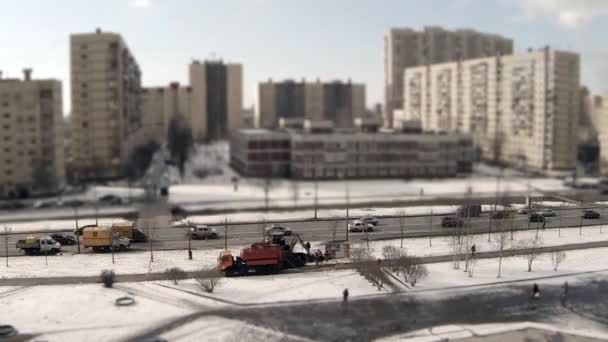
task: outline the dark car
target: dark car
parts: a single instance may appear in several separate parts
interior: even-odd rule
[[[493,213],[492,212],[491,218],[494,220],[501,220],[510,218],[510,213],[511,212],[502,210],[503,211],[497,211]]]
[[[63,202],[62,205],[66,207],[79,207],[84,205],[85,203],[84,201],[76,199],[72,200],[68,200]]]
[[[71,235],[58,233],[54,233],[49,236],[54,240],[58,242],[62,245],[74,245],[78,242],[77,241],[75,237]]]
[[[441,226],[444,227],[460,227],[464,226],[464,221],[460,218],[452,216],[447,216],[449,217],[443,217],[441,221]]]
[[[170,210],[171,210],[171,213],[174,218],[183,218],[187,217],[187,213],[185,209],[182,207],[177,205],[173,205]]]
[[[148,241],[148,237],[147,236],[142,230],[138,228],[134,228],[132,231],[132,233],[131,242],[136,243],[146,242]]]
[[[99,198],[99,202],[104,203],[110,205],[119,205],[123,204],[123,202],[122,198],[111,194],[107,194],[109,195],[105,195]]]
[[[530,222],[545,222],[545,216],[537,212],[533,212],[535,213],[531,213],[529,219]]]
[[[586,219],[599,219],[601,214],[596,211],[587,209],[588,210],[584,210],[583,214],[583,218]]]

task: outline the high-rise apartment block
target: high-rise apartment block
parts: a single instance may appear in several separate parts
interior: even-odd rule
[[[0,72],[0,197],[26,197],[33,193],[49,193],[58,191],[65,185],[62,92],[61,82],[53,79],[45,79],[35,80],[31,78],[31,69],[24,69],[24,79],[3,78]]]
[[[513,164],[518,164],[541,171],[556,170],[573,170],[576,165],[577,131],[580,107],[579,102],[580,90],[579,86],[580,68],[578,55],[570,52],[555,51],[545,48],[541,50],[500,57],[491,57],[417,67],[406,69],[403,82],[406,86],[402,121],[419,121],[424,130],[443,131],[453,131],[471,134],[484,159]]]
[[[330,82],[312,82],[287,80],[282,82],[275,82],[271,80],[258,84],[258,98],[256,112],[256,127],[267,128],[278,128],[280,118],[319,121],[327,120],[333,122],[336,127],[343,128],[353,127],[355,118],[364,116],[366,110],[365,101],[365,86],[361,84],[355,84],[349,81],[345,82],[336,81]]]
[[[93,33],[73,34],[70,38],[72,120],[72,134],[74,164],[78,169],[79,177],[87,179],[119,177],[122,173],[124,163],[127,159],[130,150],[137,141],[137,133],[141,125],[141,73],[137,62],[120,34],[104,32],[98,29]]]
[[[608,96],[595,96],[592,105],[593,106],[594,118],[597,129],[599,145],[599,171],[602,176],[608,176]]]
[[[482,33],[468,29],[461,29],[453,31],[446,30],[440,27],[426,27],[419,31],[409,28],[390,28],[384,37],[385,49],[384,53],[385,75],[385,126],[393,128],[394,122],[393,111],[401,109],[403,105],[403,95],[406,90],[407,85],[403,83],[403,73],[405,68],[475,58],[511,54],[513,50],[513,40],[498,35]]]
[[[144,87],[142,94],[143,122],[142,129],[146,140],[154,140],[158,142],[165,142],[170,121],[174,118],[179,118],[184,126],[191,128],[194,141],[207,141],[227,138],[231,131],[242,128],[244,124],[243,111],[242,76],[242,65],[224,63],[220,61],[207,61],[203,63],[195,60],[189,66],[189,86],[184,86],[174,82],[165,87]]]

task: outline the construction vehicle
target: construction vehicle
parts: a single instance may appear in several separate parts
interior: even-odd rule
[[[61,244],[54,240],[49,236],[41,237],[31,235],[26,237],[26,239],[18,240],[16,244],[16,248],[19,249],[28,255],[41,254],[55,254],[61,252]]]
[[[254,274],[266,274],[277,273],[284,269],[303,267],[308,262],[314,260],[306,246],[298,234],[293,234],[294,238],[288,243],[284,240],[284,235],[277,234],[272,236],[272,242],[268,241],[260,243],[255,243],[241,250],[240,255],[235,257],[230,251],[222,251],[218,258],[218,268],[227,276],[236,276]],[[294,246],[299,243],[306,251],[306,253],[294,252]]]
[[[93,227],[88,227],[83,230],[83,245],[85,248],[92,247],[94,252],[117,250],[123,251],[130,247],[130,239],[121,235],[121,228],[104,226],[97,226]]]

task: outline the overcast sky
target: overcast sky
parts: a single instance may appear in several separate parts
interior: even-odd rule
[[[417,28],[429,25],[439,25],[449,28],[468,28],[505,35],[514,39],[517,51],[548,45],[581,53],[582,59],[582,82],[588,85],[594,93],[608,93],[608,0],[288,0],[47,0],[0,0],[1,9],[0,30],[0,68],[6,76],[20,76],[22,67],[34,67],[34,77],[51,77],[63,80],[65,98],[64,109],[69,112],[69,34],[75,32],[91,32],[97,27],[122,34],[142,68],[144,85],[164,85],[171,81],[187,82],[187,65],[192,58],[203,59],[213,57],[244,64],[245,105],[253,105],[256,83],[270,78],[349,79],[367,84],[367,105],[382,101],[383,85],[383,33],[391,26],[407,26]]]

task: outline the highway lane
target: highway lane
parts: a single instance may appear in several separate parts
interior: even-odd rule
[[[223,248],[226,241],[229,246],[240,246],[261,241],[266,227],[270,222],[265,223],[229,224],[227,233],[225,225],[212,225],[217,231],[219,238],[214,240],[190,240],[193,249]],[[335,239],[346,239],[347,222],[344,218],[333,221],[303,221],[280,223],[291,228],[293,232],[298,234],[306,241],[320,241],[331,240],[335,234]],[[445,235],[452,234],[458,229],[441,227],[441,218],[449,215],[407,217],[404,220],[403,232],[405,237],[432,235]],[[187,229],[183,228],[158,228],[156,229],[144,229],[148,235],[152,236],[152,249],[188,249]],[[591,220],[581,220],[581,209],[554,210],[557,216],[547,218],[546,228],[569,227],[577,227],[581,224],[586,225],[593,225],[608,224],[608,209],[597,209],[602,215],[601,219]],[[367,238],[374,240],[393,238],[399,238],[401,234],[400,217],[384,217],[379,219],[379,225],[370,233],[352,232],[348,234],[350,240],[363,240]],[[490,219],[489,213],[484,213],[479,217],[470,219],[470,231],[476,233],[487,232],[491,229],[495,230],[497,221]],[[505,220],[505,227],[511,228],[511,223],[514,230],[542,227],[542,223],[528,223],[527,215],[518,215],[512,220]],[[16,240],[25,238],[26,234],[9,234],[8,239],[8,255],[13,256],[21,254],[15,247]],[[150,248],[150,243],[135,243],[132,249],[145,250]],[[0,236],[0,256],[6,256],[5,238]],[[63,250],[69,252],[77,252],[77,246],[63,246]],[[88,251],[81,247],[81,252]]]

